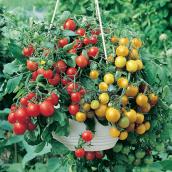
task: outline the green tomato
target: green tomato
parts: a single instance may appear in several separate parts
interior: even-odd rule
[[[128,156],[128,160],[130,164],[133,163],[134,159],[135,161],[135,156],[133,154],[129,154]]]
[[[141,163],[141,159],[135,159],[134,163],[132,163],[136,166],[139,166]]]
[[[165,150],[165,146],[164,143],[159,143],[161,144],[156,145],[155,149],[157,150],[155,151],[162,152]]]
[[[118,153],[122,150],[123,146],[121,143],[117,143],[113,148],[113,151],[116,153]]]
[[[145,151],[141,150],[138,150],[138,152],[137,150],[135,154],[136,158],[142,159],[145,155]]]
[[[146,156],[144,159],[144,163],[148,165],[153,163],[153,156]]]
[[[129,146],[125,146],[125,148],[124,146],[121,152],[124,154],[128,155],[130,151],[130,147]]]

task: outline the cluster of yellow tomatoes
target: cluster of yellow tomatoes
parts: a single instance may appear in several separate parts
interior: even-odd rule
[[[111,38],[111,42],[114,44],[117,44],[116,51],[115,49],[116,54],[115,55],[115,59],[113,55],[109,55],[107,59],[107,61],[112,62],[114,62],[116,67],[119,69],[124,69],[124,67],[127,71],[132,73],[140,70],[143,69],[143,64],[139,56],[139,49],[142,45],[142,43],[140,39],[136,38],[133,38],[130,42],[128,38],[122,38],[118,39],[118,38],[114,36]]]
[[[153,93],[147,95],[143,93],[139,93],[139,88],[136,86],[129,83],[127,78],[123,77],[116,79],[112,73],[106,73],[103,78],[103,81],[99,83],[98,88],[99,86],[99,93],[98,98],[90,102],[82,103],[82,110],[76,114],[76,121],[82,122],[86,120],[86,118],[91,118],[96,115],[99,119],[104,119],[111,123],[112,125],[109,132],[112,137],[119,137],[120,140],[125,140],[128,136],[128,132],[134,132],[134,131],[138,134],[143,134],[150,129],[151,125],[149,121],[145,121],[145,115],[149,114],[143,114],[149,112],[152,106],[156,104],[158,100],[158,96]],[[124,94],[118,96],[118,102],[120,102],[120,108],[115,106],[112,102],[114,102],[111,97],[109,89],[109,85],[115,85],[116,83],[120,90],[121,89],[125,90]],[[96,80],[99,76],[99,70],[90,70],[90,78]],[[130,104],[130,99],[134,99],[136,104],[136,108],[132,109],[133,108],[128,108],[129,102]],[[137,111],[135,110],[137,107]]]

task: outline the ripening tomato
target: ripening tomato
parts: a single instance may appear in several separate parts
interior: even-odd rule
[[[67,69],[66,73],[69,78],[74,79],[75,76],[76,78],[77,74],[77,69],[73,67],[71,67]]]
[[[85,37],[83,40],[83,43],[86,45],[90,44],[91,42],[89,38]]]
[[[88,64],[88,60],[85,56],[81,55],[77,57],[76,58],[75,60],[77,65],[81,68],[85,68]]]
[[[66,38],[62,38],[64,39],[60,39],[58,42],[58,46],[59,48],[63,48],[64,46],[68,44],[68,39]]]
[[[67,68],[67,65],[66,64],[63,60],[59,60],[53,65],[57,72],[65,72]]]
[[[37,105],[39,104],[29,103],[27,107],[27,110],[28,116],[37,117],[40,113],[39,105]]]
[[[31,71],[36,71],[38,67],[38,64],[36,62],[29,60],[27,60],[27,69]]]
[[[75,91],[78,90],[79,86],[77,83],[74,83],[70,82],[67,87],[67,91],[69,95],[70,94]]]
[[[82,140],[86,142],[90,142],[92,140],[93,136],[92,132],[89,130],[87,130],[83,132],[82,135]]]
[[[43,102],[39,105],[40,109],[40,112],[43,116],[48,117],[53,115],[54,113],[54,105],[52,105],[49,101],[45,101]]]
[[[17,122],[17,124],[16,122],[13,126],[13,131],[16,135],[20,135],[24,134],[27,128],[26,124]]]
[[[149,100],[151,105],[153,106],[157,104],[158,100],[158,96],[153,93],[152,93],[150,94],[149,95]]]
[[[64,26],[63,26],[65,30],[70,30],[74,31],[76,28],[76,23],[73,21],[75,20],[73,20],[69,18],[68,18],[64,24]]]
[[[46,101],[50,101],[53,105],[57,105],[59,100],[59,98],[57,94],[53,92],[54,93],[50,93],[52,94],[46,99]]]
[[[32,80],[34,80],[35,81],[38,75],[38,72],[36,71],[35,70],[32,74]]]
[[[30,92],[30,94],[29,92],[27,96],[28,100],[30,100],[37,95],[33,92]]]
[[[75,155],[77,158],[81,158],[85,156],[85,150],[82,148],[77,149],[75,151]]]
[[[96,36],[92,36],[90,39],[90,43],[93,44],[97,44],[98,40]]]
[[[97,159],[101,159],[105,156],[104,155],[102,151],[97,151],[96,150],[95,155]]]
[[[26,97],[22,97],[20,100],[20,104],[26,106],[28,103],[28,98]]]
[[[36,125],[31,122],[30,121],[27,125],[27,128],[29,131],[33,131],[36,127]]]
[[[28,117],[26,108],[19,108],[15,113],[15,117],[18,122],[23,123],[25,122]]]
[[[96,57],[98,54],[99,53],[99,49],[96,47],[91,47],[88,51],[87,53],[89,57]]]
[[[16,122],[15,113],[16,112],[10,112],[8,116],[8,122],[12,124],[14,124]]]
[[[35,50],[33,46],[31,45],[27,46],[29,47],[24,47],[23,50],[23,52],[22,52],[24,56],[28,57],[32,55]]]
[[[118,38],[116,36],[112,36],[111,39],[111,41],[113,44],[118,42]]]
[[[75,103],[76,103],[80,102],[81,98],[81,94],[78,92],[74,92],[72,93],[71,94],[71,101]]]
[[[79,105],[77,104],[73,104],[69,105],[68,109],[70,114],[72,115],[76,115],[77,112],[79,112]]]
[[[53,71],[50,69],[46,70],[45,69],[43,76],[45,77],[43,78],[50,79],[53,77]]]
[[[133,38],[131,42],[132,42],[132,46],[135,48],[140,48],[142,45],[142,41],[141,40],[137,38]]]
[[[90,161],[95,159],[95,152],[86,152],[85,156],[87,160],[91,160]]]
[[[78,28],[76,32],[76,34],[81,35],[79,36],[84,36],[85,34],[85,29],[83,28]]]
[[[60,80],[60,76],[57,72],[54,77],[52,79],[48,79],[48,81],[51,85],[55,86],[59,84]]]

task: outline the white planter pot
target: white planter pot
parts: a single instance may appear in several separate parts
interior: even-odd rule
[[[94,137],[91,142],[84,146],[84,149],[87,151],[97,151],[106,150],[114,147],[118,140],[118,138],[112,138],[109,134],[109,132],[110,126],[105,126],[101,125],[96,119],[95,133]],[[65,145],[69,150],[74,151],[75,151],[75,149],[78,145],[78,141],[81,134],[86,130],[86,126],[84,123],[80,123],[74,120],[70,120],[69,122],[70,126],[70,133],[68,137],[63,136],[59,136],[57,135],[53,132],[52,134],[54,139],[55,139]],[[91,145],[91,146],[89,145],[90,143]]]

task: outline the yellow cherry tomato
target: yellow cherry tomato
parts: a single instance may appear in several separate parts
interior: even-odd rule
[[[108,73],[104,75],[104,82],[107,84],[113,84],[115,80],[114,75],[110,73]]]
[[[138,91],[138,87],[131,85],[129,85],[126,90],[126,94],[125,92],[126,96],[131,97],[135,97],[137,94],[139,90]]]
[[[139,54],[137,49],[131,49],[130,54],[129,52],[129,57],[132,59],[138,59],[139,58]]]
[[[125,106],[129,103],[128,98],[126,95],[123,95],[121,98],[121,102],[123,106]]]
[[[142,41],[141,40],[137,38],[134,38],[130,41],[132,42],[132,46],[135,48],[140,48],[142,45]]]
[[[136,120],[135,122],[138,124],[142,124],[144,120],[144,115],[141,113],[137,113]]]
[[[128,55],[129,53],[129,51],[127,47],[122,45],[121,45],[117,47],[116,50],[116,55],[119,56],[124,56],[124,57]]]
[[[88,112],[90,109],[90,104],[88,103],[84,103],[82,107],[82,109],[86,112]]]
[[[106,115],[106,119],[110,122],[114,123],[118,121],[119,120],[121,115],[120,114],[119,110],[116,109],[112,107],[108,107],[110,108],[107,108],[105,115]]]
[[[151,105],[153,106],[157,104],[158,100],[158,96],[153,93],[152,93],[150,94],[149,95],[149,100]]]
[[[137,105],[138,105],[142,107],[146,105],[148,101],[148,97],[142,93],[141,93],[136,97],[136,101]]]
[[[125,114],[129,119],[130,123],[134,123],[135,122],[137,118],[137,114],[135,110],[134,109],[130,109],[130,111],[126,111]]]
[[[150,121],[149,123],[148,121],[144,123],[146,131],[148,131],[149,130],[151,126]]]
[[[128,132],[126,131],[122,131],[124,132],[121,132],[119,136],[119,140],[126,140],[128,136]]]
[[[118,38],[116,36],[112,36],[111,39],[111,41],[113,44],[118,42]]]
[[[131,123],[127,128],[127,131],[130,132],[134,131],[135,127],[135,123]]]
[[[98,100],[92,100],[91,103],[91,108],[95,110],[95,109],[99,108],[99,104],[100,105]]]
[[[126,70],[129,72],[136,72],[138,68],[137,62],[134,60],[128,60],[126,64]]]
[[[120,132],[117,128],[113,127],[109,129],[109,133],[111,137],[115,138],[119,136],[120,134]]]
[[[113,63],[114,61],[114,57],[111,55],[110,54],[107,58],[107,60],[109,63]]]
[[[108,86],[107,83],[103,82],[102,81],[99,85],[99,90],[102,91],[107,91],[108,90]]]
[[[136,129],[136,133],[140,135],[144,134],[146,132],[146,128],[144,124],[140,124]]]
[[[127,88],[128,84],[128,79],[124,78],[125,77],[120,77],[117,81],[117,83],[118,87],[123,88]]]
[[[99,75],[99,71],[97,70],[91,70],[90,73],[90,78],[93,79],[97,79]]]
[[[99,99],[100,103],[105,104],[107,104],[109,101],[109,97],[108,93],[102,93],[99,95]]]
[[[119,41],[119,45],[128,45],[129,41],[129,39],[127,38],[120,38]]]
[[[82,112],[77,112],[76,115],[76,120],[79,122],[84,122],[86,119],[86,114]]]
[[[105,104],[100,104],[99,108],[95,110],[95,113],[98,117],[102,118],[100,117],[105,117],[105,113],[107,108],[107,105]]]
[[[138,70],[142,70],[144,66],[143,65],[142,61],[140,60],[136,60]]]
[[[149,103],[146,103],[145,105],[141,107],[141,111],[144,113],[148,113],[150,111],[151,107]]]
[[[117,58],[116,56],[115,62],[115,66],[118,68],[123,68],[126,64],[126,58],[122,56],[118,56]]]

